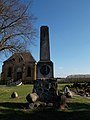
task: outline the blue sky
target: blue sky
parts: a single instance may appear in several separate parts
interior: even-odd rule
[[[40,26],[45,25],[47,25],[49,28],[50,46],[51,60],[53,61],[54,65],[54,71],[55,77],[64,77],[68,75],[75,74],[90,74],[90,30],[90,0],[33,0],[32,8],[31,9],[33,14],[38,18],[35,24],[35,26],[38,30],[38,36],[35,41],[35,46],[31,46],[30,49],[34,57],[38,62],[39,60],[39,51],[40,33]],[[26,0],[24,1],[28,3],[29,0]]]
[[[90,31],[90,0],[34,0],[32,8],[32,12],[38,17],[38,19],[36,23],[36,27],[40,30],[40,26],[45,25],[49,26],[50,41],[51,59],[54,63],[54,67],[55,77],[64,77],[71,74],[90,74]],[[32,48],[31,50],[37,61],[39,60],[39,36],[38,36],[36,44],[38,45]],[[37,52],[38,50],[38,54]]]

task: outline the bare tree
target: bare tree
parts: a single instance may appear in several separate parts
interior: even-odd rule
[[[36,30],[34,28],[34,21],[37,19],[31,14],[33,13],[28,13],[27,11],[29,6],[31,6],[31,0],[30,1],[29,5],[27,5],[23,4],[20,0],[0,0],[0,52],[4,51],[5,53],[5,51],[14,52],[22,50],[26,50],[28,44],[32,43],[32,41],[36,34]]]

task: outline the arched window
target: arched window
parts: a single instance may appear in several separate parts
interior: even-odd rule
[[[22,68],[21,67],[17,67],[17,80],[23,79],[22,78]]]
[[[11,77],[12,75],[12,67],[8,67],[8,70],[7,77]]]
[[[27,69],[27,77],[31,77],[31,68],[30,65]]]

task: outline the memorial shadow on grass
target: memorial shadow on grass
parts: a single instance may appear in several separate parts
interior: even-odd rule
[[[67,105],[69,106],[68,110],[55,110],[51,108],[41,108],[33,110],[27,109],[28,104],[26,103],[13,103],[8,102],[4,103],[0,103],[0,120],[90,120],[90,104],[75,103],[71,103]]]

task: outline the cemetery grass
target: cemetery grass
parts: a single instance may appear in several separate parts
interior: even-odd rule
[[[55,110],[49,107],[47,108],[40,108],[32,110],[28,109],[28,104],[26,100],[26,96],[27,94],[32,92],[33,86],[34,85],[24,85],[13,87],[8,87],[4,85],[0,85],[0,120],[90,120],[90,99],[85,97],[79,96],[75,96],[71,98],[68,98],[67,100],[68,110],[67,108],[63,110]],[[18,93],[19,97],[17,98],[11,98],[11,93],[15,91]],[[59,84],[58,87],[58,89],[62,90],[65,84]]]

